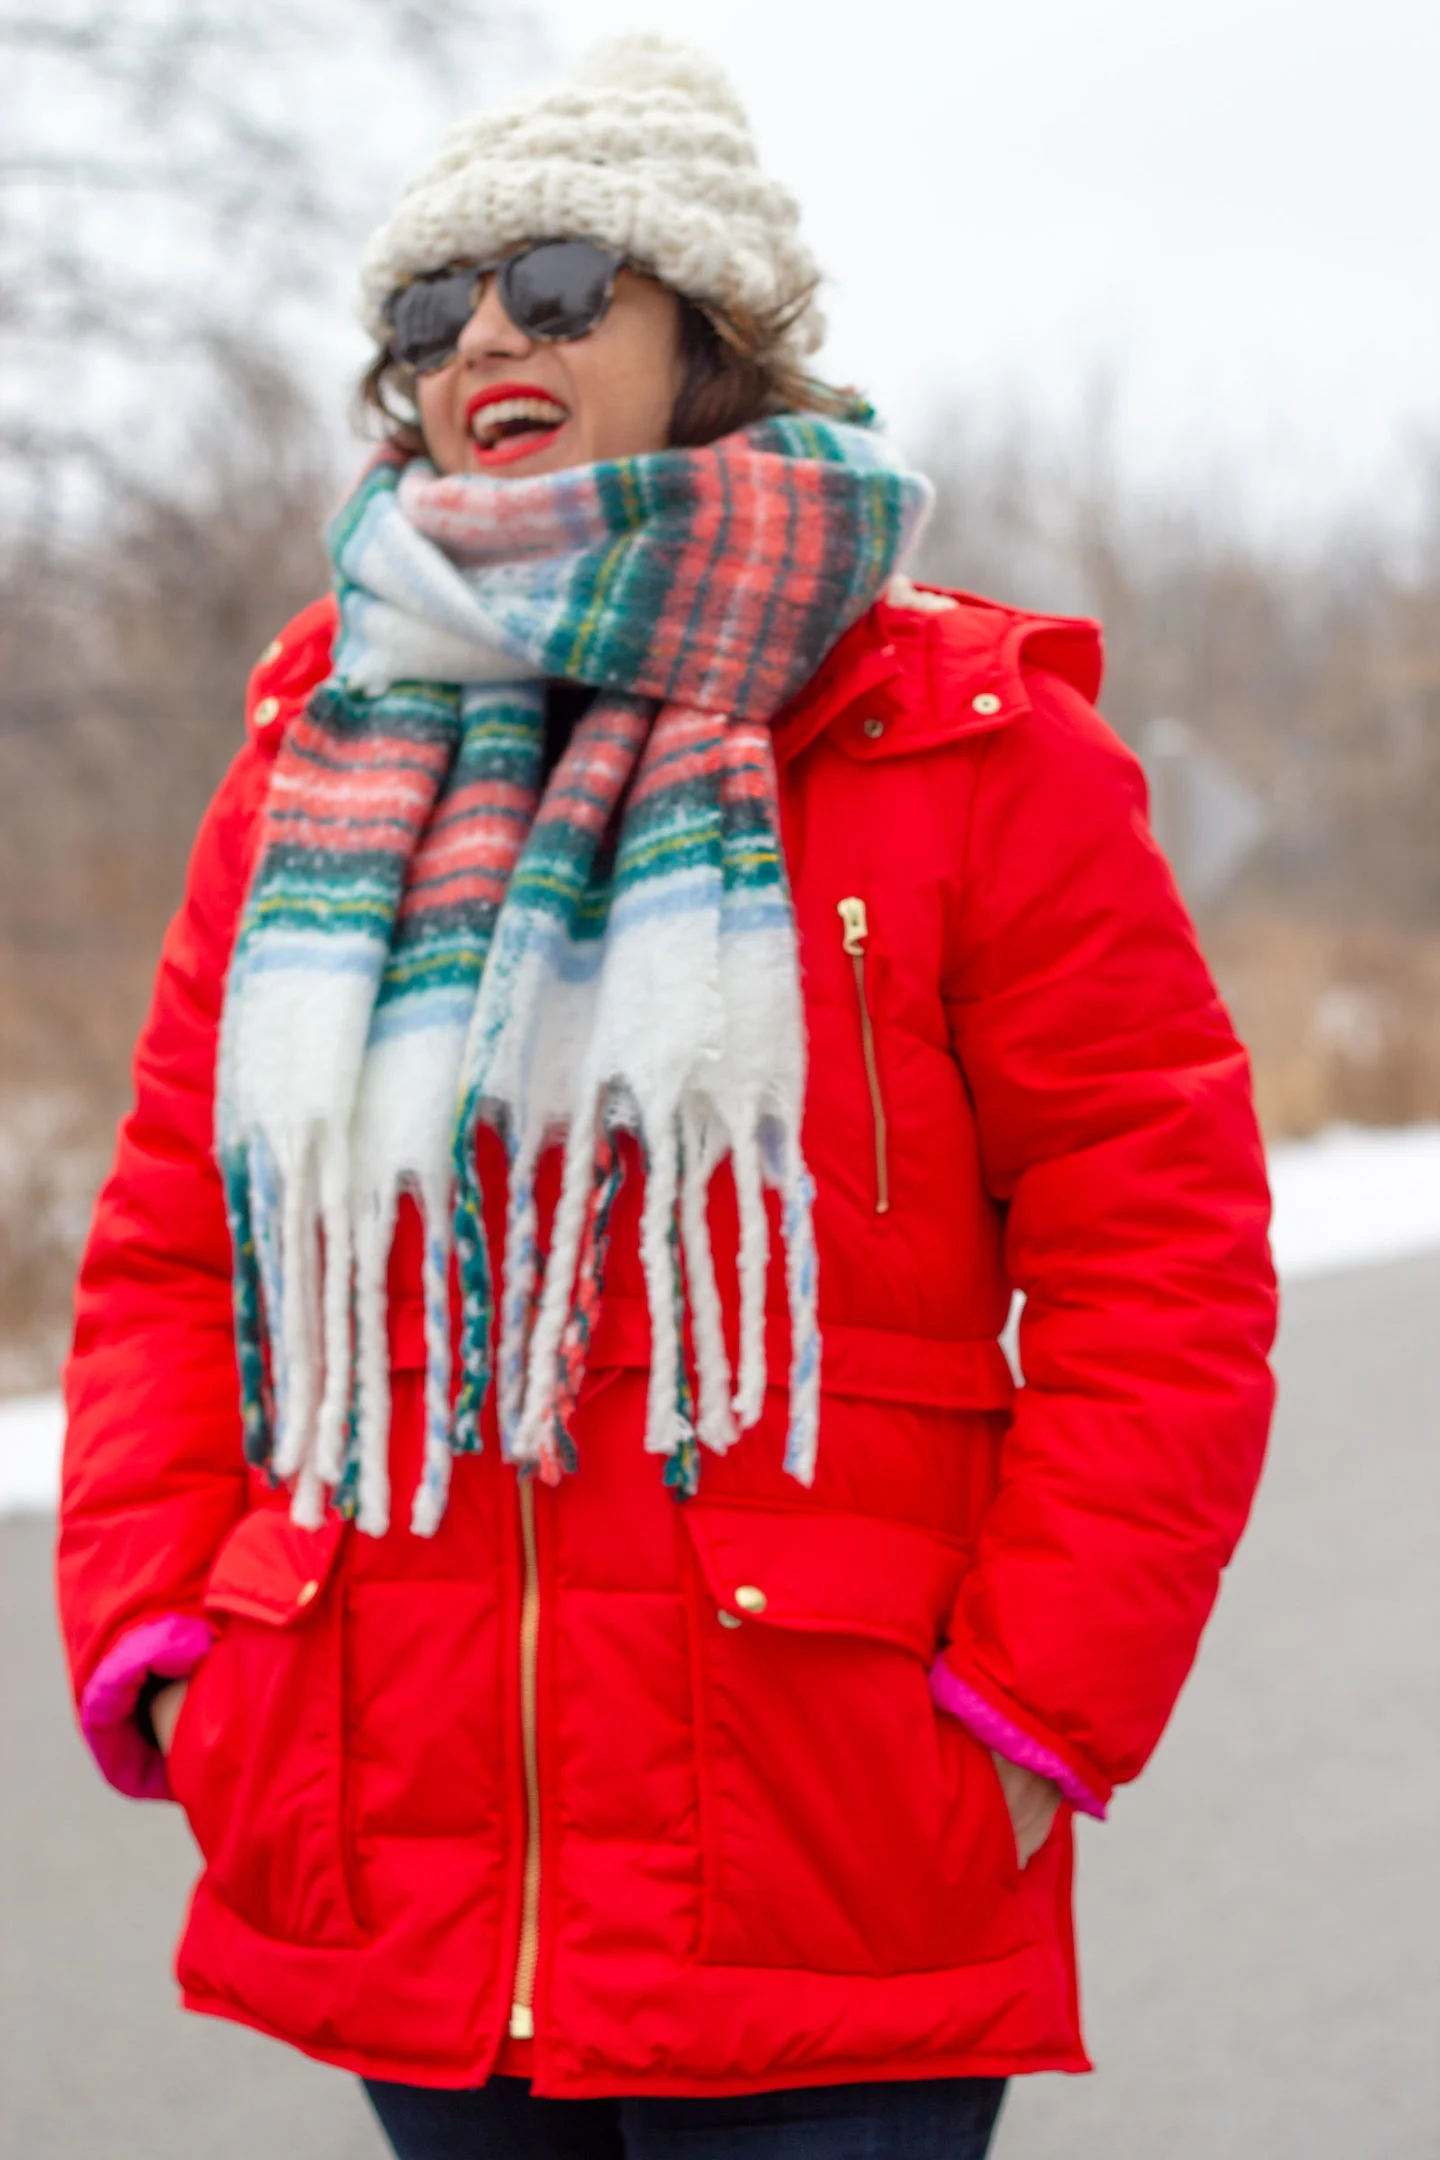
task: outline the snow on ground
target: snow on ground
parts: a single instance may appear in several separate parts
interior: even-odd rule
[[[44,1394],[9,1398],[0,1403],[0,1513],[34,1512],[54,1508],[58,1482],[63,1424],[59,1394]]]
[[[1396,1129],[1370,1129],[1340,1125],[1307,1141],[1283,1143],[1272,1150],[1269,1164],[1275,1207],[1272,1242],[1278,1269],[1289,1280],[1405,1257],[1440,1247],[1440,1123]]]
[[[1440,1248],[1440,1123],[1395,1130],[1338,1126],[1311,1140],[1279,1144],[1271,1153],[1270,1169],[1275,1201],[1273,1245],[1281,1276],[1290,1280],[1397,1259]],[[0,1513],[31,1512],[53,1508],[58,1481],[62,1427],[59,1395],[45,1394],[0,1401]]]

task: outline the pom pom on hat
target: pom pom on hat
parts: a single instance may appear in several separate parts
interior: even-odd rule
[[[397,285],[456,260],[497,254],[531,239],[583,236],[622,251],[684,296],[748,315],[793,317],[776,341],[780,352],[801,360],[819,345],[825,325],[811,298],[817,267],[798,235],[798,208],[791,194],[759,168],[744,110],[724,74],[703,53],[654,34],[609,39],[592,50],[561,86],[469,117],[451,129],[436,160],[409,185],[391,216],[371,237],[361,265],[361,318],[378,343],[385,338],[384,303]]]
[[[634,33],[600,41],[585,54],[573,70],[570,81],[576,84],[610,85],[631,91],[666,86],[681,96],[693,98],[727,114],[737,128],[748,136],[748,120],[741,102],[720,67],[701,51],[656,33]]]

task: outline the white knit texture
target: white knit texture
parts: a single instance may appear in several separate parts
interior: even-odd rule
[[[561,87],[471,116],[453,127],[437,159],[409,185],[392,215],[372,236],[362,261],[360,318],[379,343],[387,336],[383,303],[401,283],[457,260],[484,258],[536,238],[583,237],[611,246],[688,298],[752,314],[799,308],[779,345],[791,358],[802,359],[822,342],[824,320],[808,295],[816,282],[816,265],[798,234],[798,206],[788,191],[761,171],[743,110],[724,75],[704,55],[662,37],[640,34],[599,45]]]

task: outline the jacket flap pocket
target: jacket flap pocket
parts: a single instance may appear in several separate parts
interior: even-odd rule
[[[281,1628],[302,1620],[315,1605],[333,1569],[345,1525],[339,1518],[329,1515],[318,1530],[301,1529],[291,1519],[287,1507],[258,1507],[242,1519],[221,1549],[208,1578],[203,1601],[206,1611],[237,1615]]]
[[[907,1524],[860,1514],[746,1507],[691,1500],[680,1509],[707,1587],[729,1619],[804,1632],[860,1634],[901,1647],[930,1662],[943,1639],[967,1556],[962,1546]]]

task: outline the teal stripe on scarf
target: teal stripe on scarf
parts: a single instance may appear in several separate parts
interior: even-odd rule
[[[332,671],[282,745],[228,983],[216,1122],[235,1251],[235,1308],[247,1454],[299,1479],[297,1512],[313,1515],[326,1484],[373,1529],[385,1519],[384,1370],[373,1349],[388,1227],[402,1189],[426,1205],[430,1443],[421,1512],[431,1528],[443,1503],[446,1453],[475,1448],[493,1358],[494,1302],[474,1140],[481,1119],[496,1123],[512,1155],[513,1283],[540,1266],[526,1212],[540,1109],[569,1078],[534,1070],[524,1030],[588,985],[614,1022],[614,967],[637,968],[663,924],[688,924],[702,975],[713,938],[781,938],[789,973],[767,992],[798,1014],[790,909],[764,724],[801,686],[902,560],[927,505],[927,489],[869,429],[807,416],[780,416],[702,450],[669,451],[528,480],[448,477],[382,454],[364,475],[330,529],[341,621]],[[785,1184],[793,1295],[814,1310],[813,1250],[794,1087],[804,1043],[778,1044],[766,1112],[770,1174]],[[604,1119],[637,1119],[652,1163],[684,1179],[679,1107],[648,1106],[637,1075],[655,1063],[640,1044],[606,1079]],[[545,676],[581,681],[601,691],[538,804]],[[616,1159],[595,1103],[565,1112],[570,1152],[610,1209]],[[672,1481],[694,1486],[693,1389],[681,1357],[667,1411]],[[461,1389],[451,1419],[443,1286],[452,1240],[462,1293]],[[526,1347],[530,1292],[507,1302],[511,1419]],[[574,1456],[565,1430],[536,1441],[531,1424],[507,1430],[507,1448],[537,1447],[545,1474]],[[696,1098],[684,1115],[716,1118],[748,1162],[762,1135],[730,1131],[736,1108]],[[651,1255],[679,1298],[681,1234],[678,1215]],[[557,1400],[572,1401],[589,1320],[570,1329]],[[819,1339],[797,1345],[796,1383],[814,1391]],[[579,1264],[593,1318],[601,1243]]]

